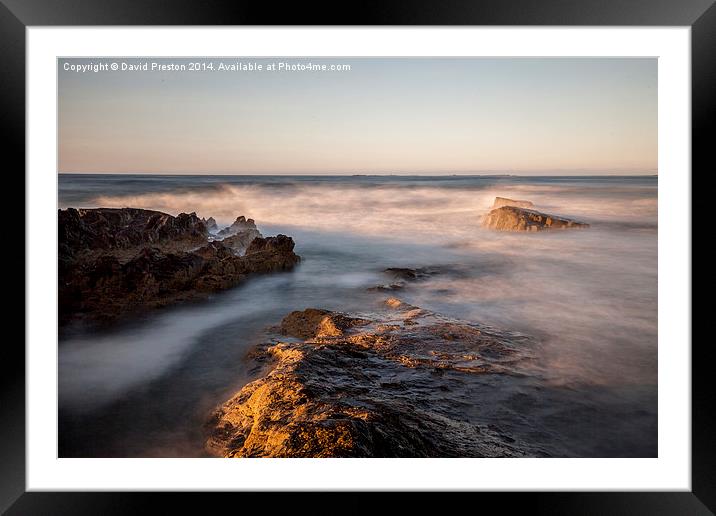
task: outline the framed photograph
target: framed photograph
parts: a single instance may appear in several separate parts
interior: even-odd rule
[[[277,13],[236,5],[34,2],[2,3],[3,117],[8,155],[16,158],[8,189],[24,214],[24,305],[12,302],[7,310],[24,311],[24,346],[9,343],[4,353],[1,508],[11,515],[139,512],[159,492],[350,492],[356,508],[375,492],[469,492],[507,506],[557,514],[593,513],[712,514],[716,505],[709,347],[692,338],[692,219],[692,170],[713,166],[707,134],[714,123],[716,9],[709,0],[670,4],[607,2],[500,2],[368,7],[348,21],[316,6]]]

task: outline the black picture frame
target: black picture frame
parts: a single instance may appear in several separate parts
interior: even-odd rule
[[[692,164],[691,179],[702,178],[715,170],[712,136],[716,122],[716,7],[713,0],[468,0],[362,3],[299,3],[280,5],[245,1],[223,2],[216,0],[102,0],[0,0],[0,118],[6,186],[20,206],[14,206],[13,231],[25,210],[24,195],[25,146],[25,28],[33,26],[152,25],[523,25],[690,26],[692,39]],[[25,351],[20,338],[6,338],[0,346],[0,415],[0,510],[12,514],[127,514],[147,512],[150,502],[160,502],[166,512],[172,504],[182,504],[199,497],[203,512],[208,513],[240,496],[242,507],[265,503],[265,494],[247,493],[205,494],[179,493],[133,493],[25,492]],[[711,341],[692,338],[692,492],[524,493],[473,493],[484,510],[486,502],[499,505],[500,510],[522,509],[537,513],[564,514],[712,514],[716,509],[716,427],[714,414]],[[271,494],[271,511],[316,508],[325,503],[306,500],[315,493]],[[376,493],[350,493],[344,505],[323,507],[332,512],[362,512],[381,504]],[[25,248],[13,234],[14,245],[4,248],[10,268],[5,271],[19,283],[19,270],[25,270]],[[25,303],[11,302],[5,315],[8,321],[24,321]],[[705,220],[706,201],[692,197],[692,218],[693,222]],[[705,320],[697,315],[709,307],[692,303],[692,322]],[[692,231],[692,271],[699,263]],[[412,503],[424,504],[424,493],[411,495]],[[689,342],[671,344],[689,346]]]

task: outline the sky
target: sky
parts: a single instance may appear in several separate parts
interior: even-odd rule
[[[530,175],[569,174],[657,174],[657,60],[653,58],[205,58],[91,59],[58,59],[58,171],[64,173],[263,174],[471,174],[502,173]],[[326,65],[325,71],[284,69],[293,65]],[[250,71],[231,69],[239,63],[261,65],[263,69]],[[122,65],[147,65],[147,70],[122,70]],[[184,65],[185,70],[160,69]],[[190,70],[190,63],[197,63],[199,70]],[[329,70],[336,65],[351,69]]]

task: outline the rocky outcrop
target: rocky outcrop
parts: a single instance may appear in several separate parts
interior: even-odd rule
[[[235,253],[240,255],[245,253],[254,239],[258,237],[262,237],[262,235],[258,230],[253,219],[247,219],[243,216],[239,216],[232,225],[223,229],[216,234],[216,238],[221,239],[223,243],[232,249]]]
[[[207,230],[211,232],[215,232],[218,228],[216,220],[212,217],[210,217],[207,219],[202,218],[202,220],[205,224],[207,228]]]
[[[213,292],[235,286],[251,275],[290,270],[301,260],[294,252],[294,240],[284,235],[263,239],[254,246],[248,245],[244,255],[240,256],[229,246],[220,241],[209,241],[205,223],[193,214],[174,217],[163,213],[129,208],[113,209],[76,210],[71,208],[59,211],[59,317],[61,326],[74,319],[107,322],[126,315],[184,300],[199,299]]]
[[[501,197],[496,197],[493,204],[492,209],[499,208],[505,206],[510,206],[522,208],[531,208],[535,205],[531,201],[523,200],[515,200],[507,198]]]
[[[255,222],[252,218],[247,219],[243,216],[239,216],[234,222],[231,226],[226,227],[218,232],[217,237],[227,237],[244,231],[251,230],[257,230]]]
[[[222,243],[233,250],[237,254],[244,254],[247,250],[254,239],[263,237],[257,229],[246,229],[226,237],[221,240]]]
[[[588,228],[589,224],[584,223],[539,212],[535,210],[531,210],[509,206],[505,206],[490,211],[483,219],[483,226],[492,229],[504,231],[537,231],[551,229]]]
[[[478,424],[465,416],[465,399],[473,399],[466,379],[475,375],[518,374],[519,364],[532,358],[530,343],[526,336],[447,318],[390,298],[384,309],[370,314],[353,315],[313,309],[288,314],[277,331],[281,336],[255,350],[257,359],[273,363],[273,369],[265,376],[246,385],[232,398],[215,411],[208,422],[206,447],[212,454],[225,457],[508,457],[536,455],[534,450],[488,425]]]
[[[139,245],[160,244],[169,242],[182,243],[187,245],[200,244],[206,241],[208,227],[193,213],[189,214],[183,213],[175,217],[158,211],[130,208],[111,208],[79,209],[69,208],[65,210],[58,210],[58,237],[61,252],[72,254],[90,250],[105,250],[128,249]]]

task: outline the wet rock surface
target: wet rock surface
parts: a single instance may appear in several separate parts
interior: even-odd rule
[[[280,327],[280,332],[282,335],[289,336],[301,339],[306,339],[330,337],[338,337],[342,335],[344,331],[354,327],[369,324],[369,320],[349,316],[342,314],[319,309],[310,308],[303,311],[294,311],[284,318]]]
[[[589,224],[579,222],[569,219],[547,214],[534,210],[521,208],[510,206],[504,206],[499,208],[491,210],[483,219],[483,226],[491,229],[505,231],[538,231],[550,229],[579,229],[588,228]]]
[[[265,376],[246,385],[231,399],[217,409],[208,422],[206,448],[211,454],[226,457],[514,457],[540,455],[539,451],[489,425],[478,424],[466,416],[465,407],[479,405],[479,400],[472,399],[469,388],[478,375],[484,378],[520,374],[520,367],[533,359],[533,349],[529,338],[516,332],[506,332],[445,317],[389,298],[383,308],[364,314],[346,314],[317,309],[294,312],[284,318],[274,340],[258,347],[255,353],[258,360],[272,363],[273,369]]]
[[[290,270],[301,260],[293,251],[294,243],[290,237],[283,235],[265,238],[252,235],[241,257],[236,250],[237,242],[209,241],[206,221],[200,219],[193,213],[174,216],[154,211],[129,208],[119,209],[69,209],[59,211],[59,319],[61,327],[74,319],[92,322],[109,322],[129,314],[186,300],[200,299],[213,292],[236,286],[250,275]]]

